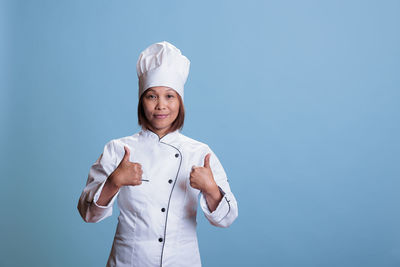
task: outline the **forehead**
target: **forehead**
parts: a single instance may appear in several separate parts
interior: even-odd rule
[[[166,93],[175,93],[177,92],[173,89],[169,87],[163,86],[156,86],[154,87],[148,88],[146,91],[146,93],[152,92],[153,93],[159,94]]]

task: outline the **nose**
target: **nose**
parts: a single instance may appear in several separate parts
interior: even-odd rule
[[[166,105],[165,101],[161,98],[159,98],[157,102],[156,108],[157,110],[161,110],[166,109]]]

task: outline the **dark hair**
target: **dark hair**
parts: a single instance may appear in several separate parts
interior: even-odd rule
[[[174,122],[173,122],[169,131],[170,132],[183,128],[185,113],[183,102],[181,97],[177,92],[177,96],[179,100],[179,110],[178,115]],[[138,123],[143,129],[148,130],[146,129],[151,129],[151,125],[147,118],[146,118],[143,105],[143,99],[145,95],[145,91],[141,96],[138,103]]]

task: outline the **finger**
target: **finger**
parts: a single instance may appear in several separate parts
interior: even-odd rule
[[[140,163],[132,163],[133,167],[134,165],[134,170],[138,172],[142,172],[142,170],[143,172],[142,167]]]
[[[211,154],[209,153],[205,156],[204,161],[204,167],[206,168],[210,168],[210,158]]]
[[[128,147],[126,146],[124,146],[125,153],[123,158],[122,161],[129,161],[130,155],[130,151]]]

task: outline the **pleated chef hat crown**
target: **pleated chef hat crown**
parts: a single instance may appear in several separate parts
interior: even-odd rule
[[[180,50],[171,44],[165,41],[153,44],[152,44],[140,54],[137,64],[137,73],[139,80],[139,98],[148,88],[156,86],[166,86],[172,88],[180,95],[183,101],[184,93],[184,85],[187,79],[190,65],[190,61],[182,54]]]

